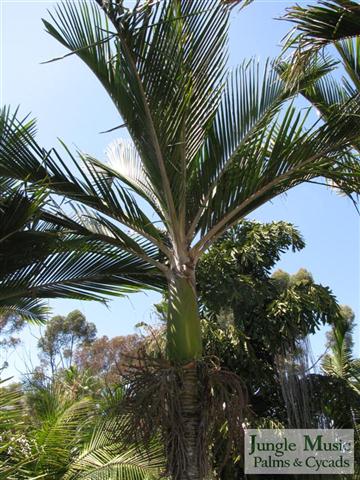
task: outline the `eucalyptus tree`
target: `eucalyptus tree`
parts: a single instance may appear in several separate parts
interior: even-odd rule
[[[89,346],[96,339],[96,326],[92,322],[88,322],[83,314],[78,310],[74,310],[66,316],[58,315],[53,317],[48,321],[44,332],[38,342],[38,347],[41,353],[42,367],[50,367],[52,377],[60,369],[72,369],[74,353],[77,347],[84,346]]]
[[[167,445],[173,455],[169,467],[174,479],[200,479],[204,474],[203,457],[198,450],[201,419],[197,365],[203,353],[196,289],[196,266],[203,253],[225,232],[258,207],[295,186],[321,176],[342,182],[349,193],[360,190],[357,166],[349,152],[359,127],[359,103],[356,97],[344,105],[341,113],[335,112],[324,125],[310,125],[307,114],[297,110],[291,100],[299,89],[303,89],[329,70],[328,64],[314,64],[298,75],[296,88],[279,78],[276,63],[269,61],[262,67],[254,61],[245,62],[230,72],[227,66],[230,7],[239,2],[222,2],[218,0],[172,0],[136,2],[134,9],[128,9],[123,1],[93,1],[60,3],[45,24],[48,32],[70,51],[65,56],[75,54],[93,71],[113,101],[121,118],[121,125],[130,133],[131,141],[118,140],[109,147],[107,164],[81,152],[78,159],[66,148],[66,160],[56,150],[46,151],[39,147],[22,122],[8,127],[14,141],[0,147],[0,174],[40,185],[56,197],[59,206],[62,199],[72,201],[64,209],[56,208],[56,218],[67,231],[107,246],[115,258],[128,259],[126,274],[119,270],[116,286],[157,287],[168,290],[167,351],[169,363],[183,368],[183,381],[180,402],[184,420],[181,440],[171,437]],[[86,290],[109,294],[97,284],[85,281]]]

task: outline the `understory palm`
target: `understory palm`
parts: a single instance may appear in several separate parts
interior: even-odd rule
[[[0,390],[0,432],[1,436],[0,461],[0,479],[7,480],[47,479],[51,480],[100,479],[110,478],[120,480],[156,480],[159,476],[160,469],[163,463],[162,450],[155,440],[147,451],[122,442],[119,432],[126,424],[126,418],[109,414],[105,397],[98,399],[100,406],[91,397],[72,398],[62,384],[54,381],[49,387],[33,387],[25,394],[19,390],[12,390],[8,387]]]
[[[120,258],[127,263],[126,275],[113,269],[117,282],[108,277],[103,284],[135,287],[163,288],[168,290],[167,352],[170,364],[183,366],[183,393],[180,400],[184,414],[184,451],[170,471],[176,479],[200,479],[204,469],[198,460],[197,440],[200,422],[196,362],[202,358],[202,342],[196,292],[196,266],[200,257],[223,233],[261,205],[295,186],[318,177],[325,177],[341,184],[347,193],[359,192],[359,166],[351,154],[351,146],[359,131],[359,104],[357,96],[344,104],[342,112],[329,115],[326,124],[310,126],[307,114],[297,111],[291,100],[298,91],[308,87],[330,69],[329,65],[317,63],[298,76],[296,88],[279,77],[276,62],[269,61],[262,67],[254,61],[245,62],[231,72],[227,67],[227,45],[230,8],[219,0],[165,0],[161,2],[137,2],[134,9],[128,10],[121,1],[99,1],[60,4],[45,25],[48,32],[74,54],[78,55],[95,74],[111,97],[131,138],[114,142],[108,149],[108,163],[103,163],[81,152],[75,158],[67,148],[65,157],[54,150],[45,151],[39,147],[23,122],[7,124],[2,131],[13,138],[11,142],[0,141],[0,175],[40,185],[58,201],[47,209],[68,233],[105,246],[114,262]],[[111,288],[101,289],[101,278],[96,285],[85,281],[86,290],[111,294]],[[63,209],[60,205],[62,200],[70,200]]]
[[[359,360],[353,358],[352,332],[353,328],[353,322],[347,317],[344,315],[338,318],[332,328],[331,335],[331,339],[329,343],[329,351],[327,355],[325,355],[322,364],[322,369],[327,375],[339,378],[349,385],[351,389],[360,395],[360,369]]]

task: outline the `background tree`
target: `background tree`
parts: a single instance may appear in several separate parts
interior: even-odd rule
[[[341,325],[345,325],[347,344],[352,345],[350,334],[354,321],[354,314],[349,307],[339,305],[330,289],[316,283],[310,273],[303,268],[293,275],[281,270],[275,270],[276,264],[287,250],[300,251],[306,245],[298,230],[290,224],[281,221],[268,224],[244,221],[218,240],[201,259],[198,266],[198,289],[203,321],[204,347],[206,354],[219,358],[223,366],[238,373],[246,385],[249,395],[249,405],[245,417],[250,427],[273,428],[280,427],[295,428],[294,421],[299,421],[302,429],[307,425],[313,428],[357,428],[360,395],[324,367],[326,357],[313,359],[304,340],[324,325],[331,325],[331,345],[334,345],[334,333]],[[225,443],[218,439],[214,453],[217,459],[215,463],[219,478],[228,479],[243,478],[243,465],[236,452],[225,463],[226,451]],[[341,341],[336,350],[344,352]],[[345,370],[350,367],[347,356],[346,366]]]
[[[96,326],[92,323],[87,322],[85,316],[78,310],[74,310],[66,316],[55,316],[50,319],[46,326],[44,333],[38,341],[38,347],[41,352],[41,357],[45,367],[49,366],[53,376],[60,366],[60,368],[71,368],[75,351],[78,347],[89,345],[96,339]]]
[[[6,313],[8,314],[0,315],[0,344],[1,358],[3,359],[3,363],[0,367],[0,372],[8,367],[7,355],[11,350],[19,345],[21,341],[18,335],[22,329],[24,325],[24,319],[16,314]]]
[[[341,314],[334,323],[331,330],[328,334],[327,353],[324,357],[322,364],[322,368],[327,375],[337,377],[344,380],[354,390],[360,395],[360,364],[359,359],[353,359],[353,330],[355,326],[354,321],[354,312],[348,307],[342,307]]]
[[[56,151],[47,152],[39,147],[23,123],[7,126],[5,130],[14,140],[0,150],[0,174],[43,186],[59,199],[71,199],[73,204],[55,215],[69,231],[111,248],[112,259],[121,258],[128,268],[115,274],[115,285],[123,285],[167,288],[169,295],[167,331],[167,354],[172,367],[179,370],[179,422],[159,422],[173,429],[171,435],[166,428],[162,433],[168,449],[169,471],[175,479],[199,479],[204,477],[208,462],[206,435],[201,436],[201,412],[196,368],[203,354],[201,329],[196,290],[196,267],[200,258],[218,238],[256,208],[293,187],[321,176],[341,183],[348,193],[359,190],[357,163],[349,159],[349,149],[359,130],[358,103],[355,99],[329,117],[325,125],[308,127],[304,116],[289,101],[297,92],[328,71],[328,66],[318,65],[302,71],[295,88],[278,77],[276,65],[269,61],[263,70],[254,61],[244,63],[232,72],[227,69],[227,35],[231,8],[218,0],[145,2],[130,11],[122,1],[89,3],[85,2],[60,4],[49,22],[45,21],[47,31],[90,67],[111,97],[134,143],[116,141],[109,149],[110,167],[86,155],[81,155],[81,163],[70,155],[70,162],[63,161]],[[99,285],[84,281],[85,288],[106,293]],[[138,422],[137,429],[139,433],[152,424]],[[159,411],[165,416],[171,409],[164,405]],[[151,406],[148,399],[139,412]],[[140,198],[147,203],[148,209],[143,208]]]
[[[333,324],[332,328],[327,334],[327,349],[335,347],[336,341],[337,329],[341,329],[347,347],[351,352],[354,348],[353,333],[356,326],[355,321],[355,314],[353,310],[348,306],[342,305],[340,309],[340,316],[337,322]]]
[[[74,360],[78,369],[86,371],[92,375],[97,375],[101,377],[106,385],[113,386],[121,383],[122,378],[126,370],[127,365],[131,362],[131,358],[136,357],[138,350],[142,344],[143,340],[139,335],[135,335],[117,336],[109,339],[107,336],[100,337],[90,344],[80,346],[75,353]]]
[[[305,244],[298,230],[290,224],[283,222],[264,224],[246,221],[231,230],[215,243],[203,257],[198,266],[198,290],[205,320],[205,349],[208,355],[216,355],[230,369],[237,372],[246,383],[250,396],[250,403],[258,416],[271,417],[272,413],[278,420],[282,419],[283,402],[278,399],[281,395],[276,362],[276,357],[294,349],[297,345],[297,341],[315,332],[324,324],[331,324],[339,317],[339,307],[334,296],[329,288],[315,283],[310,273],[303,269],[292,275],[280,270],[274,271],[275,266],[283,253],[290,249],[297,251],[303,249]]]

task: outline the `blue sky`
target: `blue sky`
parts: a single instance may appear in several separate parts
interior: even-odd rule
[[[46,147],[54,146],[58,136],[69,145],[74,145],[102,159],[106,145],[116,137],[117,132],[103,135],[98,133],[120,124],[116,110],[96,79],[76,57],[71,57],[59,62],[41,65],[45,61],[63,54],[65,50],[45,33],[41,21],[42,16],[48,18],[47,9],[52,9],[55,2],[34,1],[0,0],[1,40],[0,84],[1,104],[20,105],[24,114],[31,112],[38,119],[39,141]],[[330,286],[340,302],[351,306],[358,316],[359,310],[359,218],[351,202],[322,187],[303,185],[256,211],[251,218],[261,221],[283,220],[292,222],[299,228],[305,239],[307,246],[301,253],[287,253],[277,267],[293,273],[301,267],[309,269],[318,283]],[[282,15],[287,7],[295,3],[290,1],[257,0],[244,11],[233,13],[230,41],[230,64],[235,65],[250,57],[257,57],[262,61],[279,53],[281,40],[289,29],[289,24],[275,19]],[[153,304],[160,297],[153,293],[140,293],[124,299],[113,300],[108,308],[99,304],[74,301],[54,301],[50,303],[55,314],[65,314],[76,308],[81,309],[88,319],[96,324],[100,335],[115,336],[133,332],[137,322],[151,322]],[[11,366],[7,371],[8,375],[17,375],[25,370],[24,363],[36,363],[36,337],[40,333],[35,329],[26,328],[22,335],[22,346],[8,358]],[[312,340],[314,354],[321,354],[324,346],[324,330]],[[355,354],[360,355],[359,331],[357,327],[355,334]]]

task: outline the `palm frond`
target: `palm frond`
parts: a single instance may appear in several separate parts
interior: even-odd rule
[[[33,183],[37,182],[61,195],[64,195],[98,210],[120,222],[141,234],[148,236],[157,244],[161,244],[161,234],[139,206],[134,196],[118,182],[112,182],[109,189],[109,176],[106,171],[105,167],[95,169],[93,163],[82,155],[80,163],[64,145],[69,161],[65,162],[56,151],[48,152],[42,149],[36,142],[32,133],[23,121],[16,121],[3,115],[0,133],[0,176],[7,178],[13,178]]]
[[[109,144],[106,150],[106,154],[110,168],[110,169],[105,170],[133,188],[135,192],[142,196],[148,201],[163,220],[165,218],[160,205],[157,199],[156,194],[152,189],[150,182],[142,163],[136,148],[132,141],[120,139],[118,139]],[[100,168],[106,168],[103,164]]]
[[[0,462],[0,480],[7,480],[13,478],[12,474],[16,472],[19,463],[15,466],[12,458],[9,457],[9,452],[13,450],[18,441],[23,439],[22,435],[26,428],[24,420],[23,393],[18,386],[5,385],[11,378],[0,380]]]
[[[339,82],[333,76],[326,76],[314,84],[303,92],[304,95],[316,108],[325,118],[329,116],[334,109],[337,109],[348,102],[351,98],[347,92]]]
[[[242,145],[255,145],[254,138],[262,136],[279,114],[285,103],[290,99],[301,89],[309,88],[314,82],[333,69],[333,63],[324,57],[323,61],[313,62],[304,74],[298,77],[296,85],[283,80],[280,71],[281,63],[268,61],[263,69],[256,60],[246,62],[233,72],[229,76],[221,97],[221,102],[213,121],[209,126],[208,134],[202,149],[194,159],[188,181],[189,186],[188,201],[189,206],[188,217],[192,222],[187,238],[191,239],[204,212],[209,211],[211,198],[219,191],[219,185],[224,184],[229,173],[233,167],[239,160],[239,150]]]
[[[71,294],[81,298],[119,291],[120,285],[130,285],[130,289],[155,285],[174,265],[193,268],[201,252],[228,228],[259,206],[296,185],[323,177],[333,180],[349,195],[360,190],[358,160],[352,155],[351,148],[359,135],[359,97],[344,98],[329,82],[316,92],[329,100],[341,99],[341,113],[331,110],[324,125],[307,126],[307,116],[286,103],[300,91],[308,90],[334,67],[332,59],[318,57],[293,83],[282,77],[280,63],[268,62],[263,71],[255,61],[245,63],[229,75],[224,67],[226,56],[226,32],[230,10],[218,0],[146,2],[128,10],[122,2],[104,2],[97,0],[104,12],[91,2],[63,2],[45,25],[49,33],[85,62],[99,78],[115,103],[131,135],[133,144],[117,143],[110,149],[113,165],[105,164],[81,153],[79,162],[68,149],[65,161],[56,150],[44,151],[35,141],[32,124],[17,121],[4,114],[0,126],[0,175],[41,186],[52,195],[53,207],[48,206],[42,214],[42,222],[54,222],[78,241],[85,240],[93,252],[77,249],[51,256],[45,265],[53,272],[38,274],[33,264],[28,271],[40,296]],[[138,200],[139,195],[152,207],[155,217],[147,216]],[[24,287],[10,275],[6,280],[13,293]],[[60,206],[55,204],[55,195],[60,197]]]
[[[93,299],[101,300],[108,295],[123,295],[136,290],[149,287],[157,289],[163,283],[157,269],[133,255],[129,254],[118,248],[104,247],[98,242],[88,242],[78,247],[67,246],[63,239],[61,248],[38,261],[30,263],[3,276],[1,281],[0,300],[4,307],[11,306],[14,299],[22,297],[30,299],[39,298],[75,298],[88,300]]]
[[[24,298],[16,296],[15,298],[13,297],[10,301],[6,301],[0,300],[0,316],[7,317],[7,316],[14,317],[19,317],[24,320],[31,323],[41,323],[47,319],[50,312],[50,309],[47,303],[36,298]]]
[[[360,35],[360,6],[357,2],[350,0],[321,0],[314,5],[303,7],[298,5],[288,8],[285,19],[295,24],[296,28],[296,32],[300,37],[301,47],[307,49],[320,48],[330,43],[341,40]]]
[[[326,375],[339,378],[343,381],[354,391],[360,396],[360,376],[359,361],[353,358],[351,344],[349,344],[349,333],[351,334],[352,327],[348,320],[345,316],[340,315],[336,318],[332,328],[332,341],[330,344],[330,352],[324,356],[322,363],[322,369]]]
[[[348,76],[349,76],[349,81],[345,76],[343,80],[346,91],[349,96],[355,96],[360,90],[360,30],[359,32],[359,36],[353,39],[349,39],[336,43],[337,49],[341,57],[343,65]]]
[[[86,398],[67,405],[59,405],[57,410],[49,412],[45,418],[43,418],[41,427],[36,430],[35,437],[37,448],[35,455],[35,472],[39,474],[43,474],[49,471],[54,472],[64,472],[71,460],[75,448],[81,445],[81,439],[80,430],[84,431],[91,420],[91,416],[94,410],[94,405],[92,401]]]
[[[335,43],[336,49],[340,55],[341,63],[345,70],[346,75],[340,80],[328,74],[319,79],[312,84],[302,90],[304,97],[312,103],[322,115],[326,119],[331,113],[331,111],[338,109],[352,98],[355,98],[360,89],[360,57],[358,52],[360,51],[360,37],[354,39],[350,39]],[[293,65],[300,61],[300,65],[303,63],[299,57],[295,57],[296,61],[288,65],[288,70]],[[317,61],[317,55],[311,59],[312,62]],[[286,67],[283,71],[285,73]]]
[[[32,263],[41,262],[58,243],[58,229],[53,224],[47,226],[46,231],[37,228],[40,221],[40,213],[44,200],[43,192],[37,192],[33,195],[28,195],[19,187],[15,189],[8,189],[0,197],[0,299],[0,316],[15,315],[30,321],[37,321],[44,318],[48,310],[45,304],[36,298],[24,298],[18,297],[8,302],[2,299],[4,280],[8,275],[20,270]]]
[[[329,119],[334,112],[340,112],[351,99],[358,98],[360,87],[360,6],[357,2],[345,0],[335,0],[333,1],[322,1],[318,4],[307,7],[294,7],[288,10],[286,18],[296,23],[300,33],[290,34],[289,46],[296,46],[295,54],[282,72],[288,80],[296,76],[311,63],[326,54],[324,47],[328,45],[333,45],[339,55],[340,60],[338,64],[343,68],[343,75],[341,79],[326,75],[301,91],[305,98],[314,105],[325,121]],[[354,138],[352,142],[353,147],[359,152],[360,148],[359,138]],[[321,48],[321,54],[317,53]]]
[[[96,169],[86,160],[86,167],[74,166],[80,171],[85,168],[87,175],[83,174],[83,180],[77,178],[64,162],[60,166],[52,159],[50,154],[39,147],[34,140],[34,121],[19,121],[5,108],[0,115],[0,178],[14,178],[19,181],[17,186],[7,184],[1,192],[0,203],[0,242],[2,246],[0,256],[0,309],[3,314],[15,314],[32,321],[46,319],[47,308],[42,298],[73,298],[102,300],[107,294],[123,295],[135,290],[145,288],[162,288],[163,284],[158,246],[149,241],[148,237],[160,244],[164,239],[163,233],[158,230],[141,210],[133,196],[122,185],[114,185],[113,180],[109,191],[109,175],[101,168]],[[51,185],[57,193],[70,194],[82,204],[66,205],[67,212],[74,212],[73,219],[46,193]],[[121,220],[141,234],[128,233],[116,224]],[[111,223],[106,217],[109,212],[115,220]],[[100,213],[93,214],[94,209]]]
[[[11,430],[16,424],[21,422],[21,418],[22,404],[21,406],[22,393],[19,388],[8,388],[4,385],[11,379],[0,379],[0,435],[6,431]]]
[[[36,399],[37,409],[32,402],[29,416],[29,407],[24,401],[21,405],[21,419],[24,424],[23,435],[17,439],[13,436],[11,446],[5,455],[5,462],[0,468],[0,479],[4,478],[11,480],[33,478],[31,479],[50,478],[62,478],[75,455],[86,441],[90,438],[91,427],[94,423],[94,417],[96,410],[94,402],[86,398],[75,400],[67,397],[55,382],[51,388],[38,387],[32,391],[30,396]],[[5,477],[1,476],[4,471]]]
[[[299,89],[300,93],[315,106],[318,112],[326,117],[330,114],[332,109],[349,101],[353,97],[343,87],[341,83],[332,75],[332,71],[339,65],[339,61],[324,52],[322,55],[312,55],[306,59],[306,71],[309,67],[322,69],[323,74],[317,78],[313,78],[307,85],[302,85]],[[296,56],[289,61],[283,61],[278,63],[278,73],[286,84],[298,81],[299,73],[304,66],[301,57]],[[324,63],[328,67],[326,72],[323,67]]]
[[[284,99],[283,92],[284,85],[271,64],[267,64],[262,73],[259,64],[253,60],[242,65],[234,72],[230,74],[223,92],[219,109],[209,130],[203,151],[193,161],[193,168],[194,172],[189,179],[189,196],[194,203],[191,207],[197,212],[193,217],[197,221],[201,210],[208,210],[208,203],[214,193],[220,177],[227,165],[231,162],[231,158],[240,143],[247,140],[254,132],[267,124],[278,112]],[[191,229],[191,236],[195,226],[194,224]]]
[[[292,105],[276,119],[254,135],[248,141],[239,144],[228,167],[217,184],[216,189],[200,221],[201,231],[204,236],[198,243],[195,249],[206,247],[209,240],[270,199],[296,185],[320,177],[324,177],[336,180],[342,177],[344,190],[348,193],[359,191],[359,169],[358,162],[347,155],[354,140],[358,138],[358,121],[359,103],[357,98],[344,105],[342,114],[336,112],[326,125],[309,128],[304,125],[308,116],[296,112]]]
[[[133,445],[125,445],[114,438],[118,437],[121,430],[126,419],[119,421],[117,418],[108,420],[101,420],[95,428],[90,442],[86,445],[71,465],[69,470],[63,480],[82,479],[98,480],[108,478],[119,480],[147,480],[159,478],[161,470],[164,466],[163,449],[161,445],[154,440],[150,446],[145,450]]]

